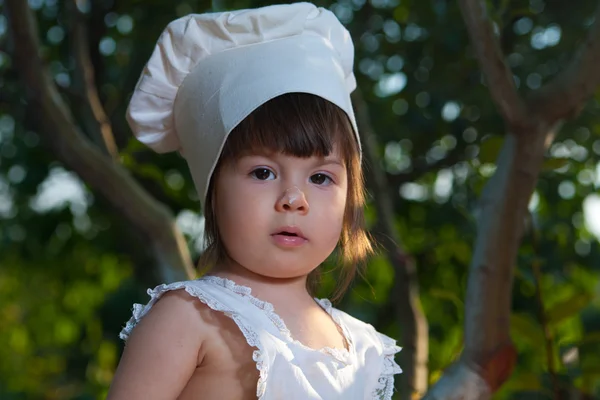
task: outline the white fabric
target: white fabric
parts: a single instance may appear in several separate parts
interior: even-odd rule
[[[300,92],[314,94],[332,102],[345,111],[354,129],[355,137],[361,147],[349,93],[357,87],[353,72],[354,48],[349,33],[331,12],[307,2],[230,12],[188,15],[170,23],[160,37],[154,51],[139,80],[128,107],[127,118],[134,133],[140,141],[158,152],[180,151],[186,159],[202,202],[204,202],[209,181],[227,136],[233,128],[259,106],[284,93]]]
[[[293,339],[289,331],[270,303],[264,302],[252,296],[250,288],[238,285],[229,280],[217,277],[209,276],[196,280],[161,285],[147,292],[151,298],[147,305],[135,304],[132,317],[119,336],[126,341],[134,327],[164,293],[169,291],[183,289],[216,311],[222,312],[234,320],[250,346],[255,347],[254,358],[261,375],[256,387],[258,400],[323,400],[338,399],[351,400],[392,399],[394,375],[403,372],[394,360],[394,355],[401,350],[392,339],[375,331],[372,326],[358,320],[343,312],[332,307],[328,300],[316,300],[340,327],[349,346],[349,350],[329,349],[313,350]]]

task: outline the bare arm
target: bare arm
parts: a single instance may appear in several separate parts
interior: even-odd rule
[[[203,324],[198,301],[182,290],[165,293],[133,330],[128,340],[110,389],[107,400],[129,400],[176,399],[184,388],[199,363],[203,340],[206,336],[206,328]]]

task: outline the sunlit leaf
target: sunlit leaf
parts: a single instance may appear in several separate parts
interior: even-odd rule
[[[545,340],[543,332],[537,321],[533,319],[533,317],[527,314],[519,313],[513,313],[511,316],[511,330],[512,334],[517,335],[521,338],[524,338],[528,340],[530,344],[543,347]]]
[[[591,295],[587,293],[578,293],[573,296],[555,305],[549,310],[547,312],[547,316],[549,324],[554,325],[558,324],[564,320],[578,314],[589,304],[592,299]]]

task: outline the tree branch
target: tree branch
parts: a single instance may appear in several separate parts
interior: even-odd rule
[[[577,51],[570,64],[552,80],[537,91],[533,92],[528,101],[529,107],[549,123],[553,123],[561,119],[576,117],[585,105],[586,100],[592,96],[600,84],[600,2],[599,2],[594,16],[595,20],[589,31],[586,39]]]
[[[476,54],[484,76],[487,82],[492,97],[511,132],[520,132],[526,126],[528,119],[525,105],[516,88],[512,73],[506,62],[495,34],[492,22],[488,15],[485,0],[459,0],[458,2]]]
[[[465,304],[465,346],[460,360],[448,370],[429,392],[425,399],[487,399],[509,378],[516,362],[516,351],[510,339],[510,320],[514,266],[523,233],[528,212],[528,202],[537,182],[547,146],[552,142],[556,126],[547,126],[538,121],[536,131],[523,135],[507,135],[497,163],[497,169],[484,188],[480,201],[480,216],[477,222],[477,237],[471,262]]]
[[[12,40],[19,45],[14,47],[14,58],[24,85],[29,105],[41,115],[38,121],[40,132],[62,162],[81,176],[83,180],[100,193],[128,220],[148,237],[157,262],[158,276],[153,277],[158,281],[173,281],[193,276],[193,268],[185,240],[175,225],[173,217],[169,210],[149,196],[124,168],[107,158],[83,137],[74,121],[71,113],[63,101],[41,59],[37,27],[34,14],[30,9],[26,0],[6,0],[5,5],[8,11]]]
[[[88,132],[95,142],[100,148],[114,159],[118,159],[118,150],[114,138],[110,121],[101,103],[96,87],[94,75],[94,68],[90,58],[90,51],[88,43],[88,34],[85,23],[85,17],[79,10],[74,0],[70,0],[68,6],[71,17],[71,28],[70,37],[72,41],[72,51],[76,62],[75,75],[75,84],[77,92],[81,92],[86,100],[80,104],[83,106],[85,115],[83,119]]]
[[[403,349],[400,355],[402,368],[404,372],[401,378],[401,398],[412,398],[413,394],[423,395],[427,389],[428,331],[427,321],[422,311],[419,296],[418,283],[414,261],[404,250],[401,246],[398,234],[394,226],[394,213],[385,173],[379,166],[378,162],[376,138],[370,120],[368,107],[363,98],[361,92],[357,88],[352,97],[357,114],[357,120],[364,149],[365,161],[369,164],[366,170],[368,174],[367,181],[373,193],[377,211],[379,232],[375,233],[386,252],[387,257],[394,269],[395,273],[394,285],[391,294],[393,310],[402,332],[401,344]]]

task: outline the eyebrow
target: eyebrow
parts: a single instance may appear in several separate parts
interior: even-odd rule
[[[335,164],[340,166],[343,167],[345,166],[345,163],[341,160],[337,158],[325,158],[321,160],[319,160],[319,164],[323,165],[330,164]]]
[[[325,157],[317,157],[317,160],[315,160],[314,164],[319,165],[330,165],[328,164],[338,165],[345,168],[345,162],[338,157],[327,156]],[[238,159],[250,157],[262,157],[270,159],[275,159],[277,152],[257,151],[248,151],[242,153]]]

